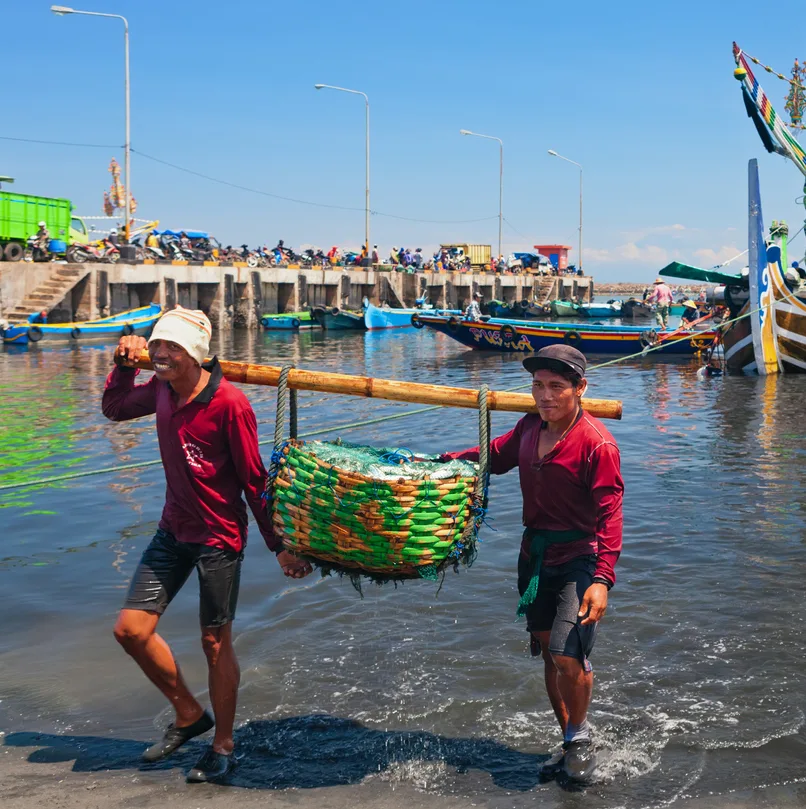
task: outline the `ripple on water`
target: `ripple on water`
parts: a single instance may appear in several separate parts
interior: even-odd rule
[[[625,419],[609,426],[620,444],[625,482],[625,546],[616,587],[593,656],[597,682],[591,718],[602,753],[602,782],[584,794],[588,808],[666,806],[688,795],[720,794],[789,780],[804,754],[803,604],[799,594],[804,576],[804,437],[800,422],[805,379],[728,379],[700,384],[691,363],[640,361],[592,372],[591,395],[624,398]],[[511,475],[493,481],[489,517],[476,566],[458,576],[449,575],[438,597],[432,583],[366,589],[362,601],[345,580],[286,582],[254,533],[244,570],[236,643],[243,670],[239,742],[255,761],[245,765],[241,785],[281,788],[349,784],[457,795],[495,807],[528,805],[535,789],[542,804],[577,800],[536,780],[537,766],[560,741],[543,689],[541,664],[529,657],[523,625],[514,619],[516,563],[521,511],[517,478]],[[85,734],[154,735],[142,718],[168,719],[160,699],[115,646],[109,627],[141,550],[153,533],[165,489],[159,466],[0,496],[4,530],[0,578],[17,616],[0,637],[3,720],[11,728]],[[0,468],[28,478],[155,458],[157,451],[152,419],[115,426],[104,421],[97,408],[108,366],[108,349],[0,354],[0,375],[16,395],[0,397]],[[512,388],[525,382],[518,359],[463,352],[447,339],[419,332],[406,335],[299,336],[225,335],[217,350],[227,357],[456,385]],[[469,446],[478,440],[473,413],[436,411],[344,433],[349,440],[429,451]],[[194,585],[176,599],[162,625],[193,688],[204,694],[206,677],[195,629],[198,609]],[[300,431],[404,412],[408,405],[301,393]],[[265,439],[274,427],[274,391],[252,388],[249,392]],[[31,404],[57,373],[63,394],[33,412]],[[494,414],[494,432],[504,432],[516,422],[513,415]]]

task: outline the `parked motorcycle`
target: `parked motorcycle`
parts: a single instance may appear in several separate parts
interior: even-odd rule
[[[117,246],[113,244],[107,239],[103,239],[98,242],[83,244],[74,244],[69,247],[66,254],[66,258],[69,263],[81,263],[94,262],[115,263],[120,259],[120,254]]]

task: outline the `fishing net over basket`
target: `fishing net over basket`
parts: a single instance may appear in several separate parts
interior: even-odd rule
[[[420,456],[416,462],[408,450],[362,446],[344,442],[296,441],[296,416],[295,391],[287,391],[287,373],[283,374],[278,385],[277,429],[268,486],[274,529],[286,549],[312,561],[325,572],[339,572],[356,579],[362,575],[378,581],[424,578],[435,579],[447,566],[471,565],[475,557],[477,536],[486,508],[489,419],[486,406],[486,388],[481,391],[480,425],[484,424],[479,464],[458,460],[441,463],[437,456]],[[282,439],[285,404],[290,392],[291,440]]]

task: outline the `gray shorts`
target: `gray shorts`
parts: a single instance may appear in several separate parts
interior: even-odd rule
[[[192,543],[180,542],[171,534],[160,528],[144,552],[132,579],[123,609],[143,610],[162,615],[195,568],[198,574],[200,589],[200,622],[202,627],[221,627],[233,621],[237,604],[243,553]]]
[[[527,630],[531,633],[550,631],[549,651],[553,654],[565,655],[578,659],[590,670],[588,659],[594,647],[597,623],[582,626],[578,613],[585,592],[592,583],[595,572],[597,559],[596,555],[586,555],[557,566],[543,566],[540,572],[539,585],[536,601],[526,610]],[[522,596],[530,581],[530,561],[521,554],[518,565],[518,590]],[[532,655],[540,655],[540,647],[537,638],[532,633]]]

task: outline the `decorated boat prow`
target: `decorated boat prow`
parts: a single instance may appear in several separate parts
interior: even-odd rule
[[[756,368],[760,375],[779,372],[779,365],[773,306],[775,286],[771,283],[770,272],[770,263],[780,265],[781,249],[773,245],[768,252],[765,238],[761,205],[757,159],[751,159],[749,163],[748,179],[749,187],[748,205],[749,209],[748,231],[749,253],[749,271],[750,308],[749,315]]]

